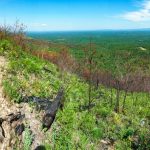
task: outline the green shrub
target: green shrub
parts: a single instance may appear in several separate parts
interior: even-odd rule
[[[101,139],[103,136],[103,130],[100,128],[95,127],[92,131],[92,134],[95,139]]]
[[[108,116],[110,113],[110,109],[105,107],[102,107],[97,110],[97,114],[104,118]]]
[[[21,102],[21,95],[19,91],[20,90],[20,86],[17,79],[15,78],[13,78],[13,83],[10,82],[12,81],[8,80],[4,80],[3,82],[4,92],[7,93],[8,97],[12,100],[11,101],[17,102],[17,103]],[[13,84],[17,84],[15,86]]]
[[[0,43],[0,54],[3,55],[7,53],[7,52],[12,50],[13,48],[13,46],[10,41],[6,40],[2,40]]]

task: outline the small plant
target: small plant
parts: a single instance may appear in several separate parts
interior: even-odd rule
[[[23,149],[26,150],[30,150],[31,148],[30,147],[32,143],[33,138],[31,132],[29,128],[25,128],[24,134],[23,145]]]
[[[92,131],[92,134],[95,139],[101,139],[103,136],[103,130],[100,128],[95,127]]]

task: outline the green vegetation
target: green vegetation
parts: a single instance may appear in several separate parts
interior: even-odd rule
[[[114,72],[115,70],[116,62],[117,62],[121,65],[120,68],[124,68],[130,65],[132,65],[134,71],[141,70],[146,72],[144,72],[147,76],[147,73],[150,74],[150,61],[149,63],[150,55],[150,42],[149,44],[150,36],[150,31],[96,31],[94,32],[90,31],[81,32],[83,31],[79,32],[59,32],[53,33],[45,32],[39,33],[33,32],[27,34],[27,35],[36,39],[41,39],[49,41],[50,43],[49,45],[45,46],[45,50],[50,51],[59,51],[65,48],[69,50],[78,60],[78,61],[84,58],[84,54],[83,49],[87,49],[89,41],[91,40],[93,44],[93,49],[97,51],[97,54],[95,59],[97,59],[99,68],[104,69],[110,72]],[[40,49],[37,46],[35,50]],[[44,50],[43,48],[39,50]]]
[[[117,150],[135,149],[142,150],[146,150],[150,149],[150,100],[149,102],[150,97],[148,93],[137,92],[128,92],[126,96],[126,105],[123,112],[121,111],[123,106],[124,96],[124,91],[120,89],[120,104],[118,109],[120,110],[117,114],[114,110],[116,99],[116,89],[112,88],[107,88],[100,84],[97,88],[91,84],[91,108],[87,109],[89,101],[89,86],[87,82],[75,75],[66,71],[62,71],[55,65],[47,61],[38,58],[25,51],[19,46],[9,40],[0,40],[0,54],[5,56],[8,60],[8,64],[7,73],[3,81],[4,91],[9,98],[11,100],[18,103],[22,103],[22,96],[32,96],[47,97],[54,98],[58,90],[62,85],[65,89],[64,105],[63,110],[58,111],[55,121],[52,126],[51,132],[46,132],[47,139],[44,143],[47,150],[51,149],[60,150],[74,150],[79,149],[83,150],[88,149],[92,150],[101,149],[108,146],[113,147]],[[101,61],[105,63],[105,68],[112,68],[108,65],[115,61],[116,56],[115,52],[111,55],[111,60],[108,53],[103,52],[104,56],[102,57]],[[28,150],[31,143],[31,136],[27,128],[25,132],[26,133],[25,137],[24,148]],[[140,52],[134,55],[134,56],[141,57],[146,58],[149,52]],[[129,58],[125,58],[120,52],[119,62],[124,62]],[[47,67],[51,73],[47,72],[42,68]],[[143,66],[140,67],[147,66],[147,59],[145,63],[141,62]]]
[[[30,149],[32,142],[33,138],[29,129],[30,128],[26,128],[25,130],[24,141],[23,140],[24,148],[22,149],[26,150],[30,150]]]

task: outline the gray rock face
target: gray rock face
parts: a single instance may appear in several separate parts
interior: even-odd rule
[[[22,116],[21,112],[17,112],[16,114],[12,113],[8,115],[8,122],[12,123],[11,124],[15,121],[22,121],[24,119],[22,118],[26,118],[25,117],[24,113]]]
[[[21,136],[25,128],[24,124],[23,123],[18,125],[17,125],[15,129],[15,131],[16,135],[20,136],[20,134]]]
[[[0,126],[0,143],[2,143],[5,137],[3,128]]]
[[[2,143],[4,139],[5,135],[4,131],[2,127],[2,124],[4,120],[1,118],[0,119],[0,143]]]

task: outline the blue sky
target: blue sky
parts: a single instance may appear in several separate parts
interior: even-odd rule
[[[8,24],[12,24],[18,19],[27,26],[27,30],[36,31],[43,31],[78,30],[90,30],[113,29],[129,29],[146,28],[150,28],[150,0],[0,0],[0,24],[3,24],[5,22]]]

